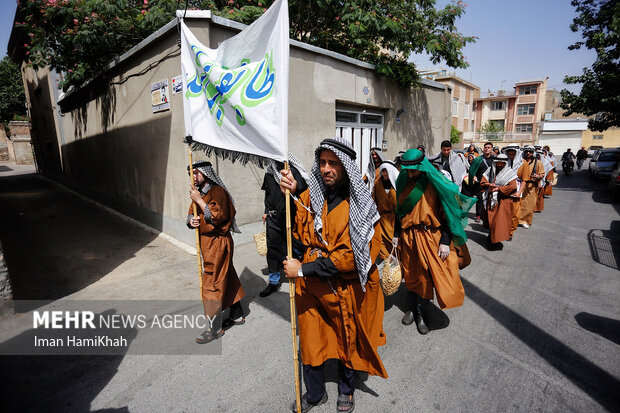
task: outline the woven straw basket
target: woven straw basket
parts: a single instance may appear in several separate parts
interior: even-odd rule
[[[258,254],[262,256],[266,256],[267,254],[266,232],[264,228],[263,227],[263,231],[255,234],[254,235],[253,237],[255,242]]]
[[[395,249],[393,248],[392,252],[386,261],[383,267],[381,281],[381,286],[385,295],[388,296],[394,294],[399,288],[402,281],[402,275],[401,271],[400,264],[396,256]]]

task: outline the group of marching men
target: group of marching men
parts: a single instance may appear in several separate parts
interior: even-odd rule
[[[466,248],[468,212],[477,203],[481,204],[476,214],[490,230],[491,246],[511,238],[518,223],[529,229],[533,213],[542,207],[554,164],[552,155],[544,151],[537,157],[535,147],[505,147],[503,153],[493,153],[493,144],[485,144],[480,155],[473,145],[464,155],[453,152],[449,141],[443,142],[441,153],[427,158],[422,146],[399,153],[394,162],[384,161],[380,148],[372,148],[368,170],[363,176],[357,165],[357,154],[349,142],[341,138],[327,138],[316,147],[314,162],[309,173],[295,156],[289,154],[289,170],[280,162],[268,161],[262,188],[265,192],[264,220],[266,229],[269,284],[259,295],[266,297],[279,289],[282,276],[295,280],[295,294],[303,375],[306,391],[302,398],[302,412],[327,402],[324,363],[329,359],[338,359],[338,387],[337,412],[353,411],[356,370],[387,378],[387,372],[376,349],[387,342],[383,328],[384,300],[378,268],[392,256],[398,256],[404,281],[410,296],[410,309],[403,315],[403,325],[415,323],[420,334],[430,332],[425,317],[429,303],[435,296],[441,309],[457,307],[464,302],[464,289],[458,272],[472,261]],[[228,328],[246,323],[240,301],[245,295],[232,261],[234,248],[231,232],[237,232],[234,200],[208,161],[194,162],[192,171],[195,184],[190,190],[190,199],[197,205],[198,215],[194,216],[190,206],[187,223],[189,228],[199,228],[203,265],[201,289],[205,315],[215,320],[212,326],[195,339],[199,343],[208,343],[221,337]],[[286,257],[285,191],[290,190],[293,242],[293,257]],[[224,309],[230,309],[227,318],[221,317]]]

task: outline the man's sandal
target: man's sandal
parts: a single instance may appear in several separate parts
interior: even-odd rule
[[[307,400],[307,393],[301,397],[301,413],[305,413],[309,412],[312,408],[323,404],[327,402],[328,398],[327,392],[325,392],[320,400],[316,402],[312,403]],[[297,413],[297,408],[296,401],[294,401],[291,406],[291,412]]]
[[[344,412],[349,413],[353,412],[355,405],[354,395],[352,394],[350,395],[340,394],[338,395],[337,404],[337,412],[340,413]]]
[[[219,332],[215,333],[214,333],[209,330],[207,330],[204,332],[199,336],[195,339],[196,343],[201,344],[205,344],[213,341],[221,337],[225,334],[224,330],[220,330]]]
[[[229,329],[233,326],[243,325],[245,322],[245,318],[241,318],[240,320],[236,321],[230,317],[223,320],[222,325],[222,329],[225,330]]]

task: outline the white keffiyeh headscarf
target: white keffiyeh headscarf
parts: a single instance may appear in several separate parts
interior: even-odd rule
[[[364,291],[370,269],[372,265],[369,244],[374,235],[374,225],[380,217],[367,185],[363,182],[361,174],[355,161],[356,157],[355,151],[349,143],[343,139],[337,137],[323,140],[315,152],[315,159],[308,182],[311,205],[314,212],[314,229],[322,238],[322,230],[323,224],[321,214],[325,200],[325,193],[327,189],[322,180],[319,163],[320,152],[325,149],[333,152],[342,163],[347,174],[349,189],[349,231],[355,262],[357,268],[362,289]]]
[[[296,168],[306,183],[309,181],[309,176],[303,164],[293,153],[289,152],[288,157],[289,163]],[[267,173],[274,177],[275,181],[279,184],[282,178],[282,175],[275,161],[270,159],[267,163],[266,170]]]
[[[501,154],[493,160],[493,164],[482,174],[490,183],[494,183],[498,186],[504,186],[513,180],[518,178],[515,170],[509,167],[507,163],[508,159],[506,155]],[[499,192],[497,191],[492,192],[489,190],[482,192],[483,204],[486,209],[487,205],[487,201],[490,193],[491,209],[494,209],[498,202],[498,198]],[[497,163],[503,162],[507,164],[497,173]]]
[[[507,167],[511,168],[512,169],[516,172],[518,171],[523,162],[523,158],[522,153],[520,149],[517,145],[509,145],[509,146],[505,148],[505,152],[509,151],[510,150],[514,150],[516,153],[514,160],[512,160],[508,159],[507,163]]]
[[[230,198],[234,207],[235,203],[233,198],[221,179],[212,167],[211,163],[206,161],[195,161],[192,166],[194,169],[198,169],[201,173],[213,183],[222,187],[226,191]],[[231,228],[231,232],[237,233],[241,233],[236,223],[236,218],[233,218]],[[208,181],[201,190],[201,192],[203,195],[207,193],[212,186]],[[204,213],[204,214],[210,218],[210,210],[206,207]]]
[[[367,166],[366,176],[368,180],[368,184],[369,190],[372,194],[376,177],[376,169],[372,155],[374,151],[382,164],[384,161],[382,154],[382,149],[378,147],[374,147],[370,149],[369,162]]]
[[[463,178],[464,179],[468,172],[468,168],[466,159],[462,155],[450,150],[448,161],[450,169],[451,180],[459,186],[459,191],[462,187]],[[443,158],[441,152],[427,159],[432,163]]]
[[[395,191],[396,188],[396,179],[397,179],[400,172],[399,172],[392,161],[384,161],[379,167],[380,172],[385,169],[387,171],[389,179]]]

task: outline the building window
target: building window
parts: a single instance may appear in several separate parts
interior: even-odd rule
[[[475,125],[475,124],[474,120],[471,120],[471,129],[469,130],[474,131]]]
[[[531,133],[533,128],[533,125],[531,124],[517,124],[515,130],[518,133]]]
[[[337,111],[336,112],[336,122],[355,123],[359,122],[358,121],[358,113],[353,112]]]
[[[464,108],[464,118],[467,119],[469,118],[469,102],[466,102]]]
[[[519,89],[519,94],[521,95],[536,94],[537,92],[537,86],[535,85],[528,85],[526,86],[520,86]]]
[[[454,117],[458,117],[458,105],[459,99],[457,98],[453,98],[452,107],[452,116]]]
[[[603,135],[593,135],[593,140],[601,140],[603,139]]]
[[[491,104],[491,110],[504,110],[505,106],[505,102],[503,101],[493,101]]]
[[[504,120],[489,120],[489,123],[490,125],[496,127],[494,128],[500,129],[500,127],[503,131],[505,122]]]
[[[535,104],[526,104],[524,105],[518,105],[517,108],[517,114],[520,115],[533,115],[534,113],[535,108]]]
[[[381,115],[367,114],[361,114],[360,118],[360,122],[363,124],[375,124],[382,125],[383,123],[383,116]]]

